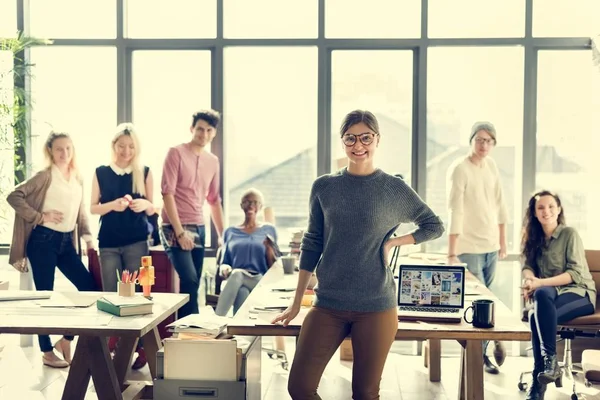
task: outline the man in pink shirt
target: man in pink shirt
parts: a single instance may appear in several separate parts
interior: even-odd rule
[[[190,130],[192,137],[190,142],[170,148],[164,162],[161,186],[161,190],[164,202],[162,213],[161,241],[169,258],[180,278],[180,292],[190,294],[190,301],[178,311],[179,318],[198,312],[198,292],[204,259],[205,225],[203,214],[203,207],[205,198],[211,208],[211,216],[220,241],[223,231],[223,211],[220,194],[220,167],[218,158],[204,149],[215,137],[220,118],[219,113],[213,110],[202,110],[193,115]]]

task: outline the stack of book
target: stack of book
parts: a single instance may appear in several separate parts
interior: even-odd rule
[[[140,295],[132,296],[130,297],[120,296],[116,294],[107,294],[97,300],[96,304],[98,309],[116,316],[128,316],[148,314],[152,313],[153,302],[150,300]]]
[[[300,248],[301,242],[303,235],[303,230],[301,230],[293,232],[291,240],[289,244],[290,246],[290,255],[296,256],[298,257],[300,253]]]

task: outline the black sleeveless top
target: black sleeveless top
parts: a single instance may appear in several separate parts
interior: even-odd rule
[[[148,238],[148,220],[145,212],[137,213],[128,208],[122,212],[112,211],[100,217],[99,242],[99,248],[107,248],[120,247],[147,240]],[[123,197],[128,193],[133,199],[146,198],[138,193],[132,193],[132,174],[128,173],[123,175],[117,175],[110,166],[101,166],[96,169],[96,175],[98,180],[100,191],[100,203],[107,203],[119,198]],[[146,179],[149,171],[149,167],[144,167],[144,180]]]

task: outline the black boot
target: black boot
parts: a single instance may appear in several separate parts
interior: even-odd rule
[[[537,377],[539,373],[543,370],[543,361],[539,359],[539,364],[537,360],[536,360],[532,374],[532,381],[527,391],[525,400],[543,400],[547,385],[539,383]]]
[[[557,360],[556,355],[545,355],[544,358],[544,366],[543,371],[538,374],[537,378],[540,384],[548,384],[554,382],[557,387],[562,387],[562,372],[559,366]]]

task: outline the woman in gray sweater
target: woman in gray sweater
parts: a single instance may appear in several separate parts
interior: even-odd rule
[[[325,367],[344,338],[351,334],[354,356],[352,389],[354,399],[378,399],[381,376],[387,355],[396,335],[398,323],[395,281],[387,259],[388,254],[394,247],[410,244],[417,244],[440,237],[444,230],[441,220],[402,179],[386,173],[375,167],[374,161],[380,138],[378,122],[372,112],[356,110],[346,116],[339,131],[349,165],[340,171],[319,177],[313,184],[310,197],[309,226],[302,240],[299,278],[293,304],[271,322],[286,326],[298,315],[302,298],[312,273],[316,270],[318,280],[314,305],[303,322],[289,379],[288,390],[293,399],[320,399],[317,388]],[[415,223],[418,228],[411,234],[390,238],[401,223]]]

